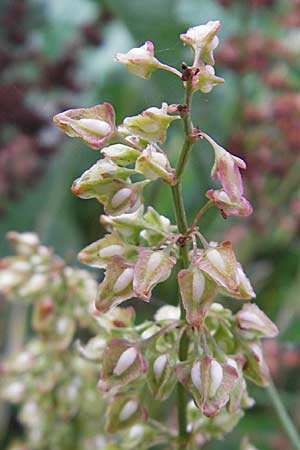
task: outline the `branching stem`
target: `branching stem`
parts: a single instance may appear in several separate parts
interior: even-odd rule
[[[206,213],[209,208],[213,205],[213,201],[212,200],[208,200],[204,206],[200,209],[195,217],[195,218],[191,227],[191,231],[193,231],[197,226],[197,224],[199,220],[202,216],[202,215]]]

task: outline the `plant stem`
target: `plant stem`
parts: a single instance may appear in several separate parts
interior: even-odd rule
[[[187,113],[183,116],[184,134],[184,142],[176,169],[176,184],[172,188],[173,203],[178,230],[180,234],[186,237],[188,232],[188,226],[182,192],[182,180],[185,167],[188,160],[191,148],[193,144],[191,138],[193,130],[190,113],[192,94],[192,89],[191,80],[187,80],[186,85],[185,105],[187,108]],[[182,385],[178,382],[177,389],[177,397],[178,433],[179,448],[182,450],[186,447],[186,440],[188,435],[187,428],[187,423],[186,412],[188,399],[186,391]],[[189,339],[187,333],[183,333],[179,346],[179,360],[184,362],[187,358]],[[183,244],[180,247],[180,255],[179,262],[180,270],[188,267],[189,263],[187,242],[183,240]],[[186,317],[184,307],[180,298],[181,319],[185,320]]]
[[[208,200],[205,205],[200,209],[195,217],[195,218],[191,227],[190,226],[191,231],[195,229],[200,218],[213,204],[213,202],[212,200]]]
[[[300,438],[294,424],[289,416],[285,407],[275,386],[271,379],[270,385],[267,387],[267,391],[275,409],[282,426],[286,433],[292,445],[295,450],[300,450]]]

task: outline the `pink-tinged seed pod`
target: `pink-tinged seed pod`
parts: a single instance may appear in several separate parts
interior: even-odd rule
[[[115,61],[119,62],[127,66],[128,71],[138,76],[146,79],[150,77],[153,71],[159,68],[161,63],[154,57],[154,44],[150,41],[146,41],[141,47],[135,48],[130,49],[127,53],[117,53],[115,57]]]
[[[134,265],[123,258],[119,256],[113,256],[107,265],[107,269],[104,280],[100,285],[98,295],[95,304],[98,311],[107,312],[112,307],[116,306],[126,300],[136,296],[133,287]]]
[[[172,268],[176,262],[175,258],[169,256],[163,251],[154,251],[148,248],[139,248],[139,255],[134,270],[133,287],[136,295],[146,302],[150,301],[152,289],[159,283],[163,282],[170,276]]]
[[[106,423],[105,427],[106,431],[110,433],[114,433],[131,426],[138,422],[144,421],[147,417],[146,411],[141,404],[140,399],[136,396],[120,394],[116,394],[111,400],[108,407],[106,417]]]
[[[156,150],[152,145],[148,145],[138,158],[136,162],[135,170],[138,172],[143,174],[147,179],[151,180],[155,180],[161,178],[168,184],[173,185],[176,181],[175,170],[171,168],[170,162],[165,154]]]
[[[198,408],[208,417],[213,417],[217,415],[224,406],[228,403],[231,392],[238,378],[238,371],[232,366],[218,362],[215,358],[205,356],[204,358],[195,360],[191,362],[179,363],[176,368],[176,373],[179,380],[191,393]]]
[[[133,380],[137,378],[146,371],[147,367],[146,361],[142,355],[138,347],[133,345],[125,340],[119,339],[112,339],[108,344],[103,357],[103,364],[98,385],[99,388],[104,391],[108,391],[114,387],[124,386]]]
[[[123,122],[126,129],[132,134],[147,140],[149,142],[157,142],[164,143],[166,137],[166,133],[169,126],[171,122],[177,119],[180,119],[180,116],[173,116],[168,114],[168,104],[163,102],[161,108],[153,107],[148,108],[140,114],[136,116],[128,117]]]
[[[213,50],[218,46],[219,40],[216,35],[219,30],[221,26],[220,21],[210,21],[203,25],[199,25],[188,29],[187,32],[180,35],[180,39],[186,44],[191,46],[195,52],[199,52],[199,56],[208,64],[214,64]]]
[[[246,363],[244,367],[244,373],[246,377],[256,384],[263,387],[268,385],[270,381],[270,375],[268,367],[265,361],[261,345],[258,341],[256,341],[247,343],[247,348],[244,349],[244,353],[246,358]]]
[[[272,338],[278,336],[278,328],[266,315],[256,304],[245,304],[240,311],[236,314],[236,318],[239,326],[246,334],[248,337],[250,333],[252,337],[263,337]]]
[[[182,300],[186,313],[187,321],[192,325],[200,328],[201,326],[211,303],[214,299],[217,293],[218,287],[205,273],[194,266],[191,266],[190,269],[180,271],[178,274],[178,281]]]
[[[59,128],[69,136],[79,138],[92,148],[95,149],[99,149],[112,142],[116,135],[115,120],[115,114],[113,108],[110,104],[105,102],[106,103],[89,108],[70,109],[58,114],[54,116],[53,120],[56,126]]]
[[[119,183],[122,183],[122,180],[127,180],[129,176],[135,173],[134,170],[121,167],[108,159],[100,159],[88,169],[78,178],[74,181],[71,189],[74,194],[84,199],[95,198],[100,202],[104,204],[108,201],[108,198],[114,194],[119,188]]]
[[[194,91],[200,90],[205,93],[210,93],[213,88],[213,87],[224,83],[224,79],[215,75],[215,71],[213,66],[209,65],[205,65],[200,67],[200,71],[192,78],[192,86]]]
[[[94,242],[86,247],[80,251],[78,255],[78,259],[81,263],[86,264],[92,267],[101,268],[105,268],[111,259],[115,256],[123,257],[126,258],[136,253],[134,247],[128,245],[115,230],[112,234],[107,234],[102,238]]]
[[[176,384],[176,379],[174,367],[175,367],[175,362],[177,355],[163,354],[157,355],[156,351],[148,360],[149,364],[147,375],[147,381],[150,391],[155,399],[163,401],[167,399],[171,394]]]
[[[222,189],[214,190],[209,190],[206,195],[209,198],[214,201],[215,205],[223,211],[225,215],[244,216],[249,216],[252,212],[252,207],[243,194],[244,190],[242,178],[240,173],[240,169],[246,169],[246,163],[240,158],[231,154],[219,145],[209,136],[205,132],[201,135],[210,143],[214,150],[215,154],[215,161],[211,173],[212,179],[218,178],[222,185]]]
[[[120,166],[126,166],[135,163],[137,158],[140,154],[140,151],[133,148],[128,145],[119,144],[115,144],[104,148],[101,151],[105,158],[107,158],[111,160]]]
[[[255,297],[253,289],[240,264],[236,259],[235,254],[233,250],[232,245],[228,240],[219,245],[215,243],[211,243],[200,255],[194,262],[197,267],[207,275],[210,279],[216,283],[220,291],[225,295],[240,299],[249,299]]]

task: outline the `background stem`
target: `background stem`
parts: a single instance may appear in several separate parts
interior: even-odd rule
[[[295,450],[300,450],[300,438],[294,424],[289,416],[285,407],[274,384],[271,379],[270,385],[267,387],[267,391],[283,428],[285,431],[292,445]]]

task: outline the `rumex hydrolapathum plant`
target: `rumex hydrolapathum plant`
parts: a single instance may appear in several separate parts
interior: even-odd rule
[[[129,71],[144,78],[149,78],[154,69],[168,70],[182,80],[185,93],[184,104],[169,105],[163,101],[161,107],[151,107],[135,116],[125,118],[122,124],[116,125],[113,107],[107,103],[89,108],[66,111],[55,116],[54,122],[71,137],[77,137],[94,149],[100,149],[103,156],[73,183],[72,191],[81,198],[95,198],[105,207],[100,222],[109,233],[79,252],[79,261],[91,266],[105,269],[105,276],[96,293],[89,292],[86,298],[94,303],[90,311],[92,324],[97,323],[100,331],[92,327],[91,334],[96,334],[86,344],[78,343],[79,354],[95,368],[101,369],[97,385],[107,403],[105,431],[112,434],[113,447],[109,444],[101,448],[130,449],[147,449],[158,443],[174,449],[195,449],[211,439],[221,437],[233,428],[253,401],[247,394],[246,378],[261,386],[268,385],[269,377],[261,346],[261,338],[276,336],[277,328],[255,304],[245,304],[236,315],[216,301],[218,293],[244,301],[256,297],[252,287],[236,257],[231,242],[207,242],[197,225],[201,215],[214,204],[224,216],[249,216],[253,209],[244,195],[240,169],[246,169],[245,162],[224,149],[205,133],[194,127],[191,118],[191,104],[194,93],[198,91],[208,92],[224,80],[215,76],[213,51],[218,44],[219,21],[191,28],[179,37],[191,47],[195,56],[192,66],[183,65],[183,73],[162,63],[155,58],[153,44],[148,41],[142,46],[131,50],[126,54],[117,54],[116,60],[126,65]],[[188,227],[182,194],[182,178],[193,144],[203,138],[210,143],[216,157],[211,175],[221,183],[220,189],[211,189],[206,193],[208,200],[197,215],[192,225]],[[153,319],[136,326],[133,308],[118,307],[122,303],[136,296],[140,301],[149,302],[156,285],[165,281],[175,269],[177,273],[180,296],[178,308],[167,303],[157,311]],[[176,220],[174,225],[151,206],[145,208],[142,195],[144,187],[160,178],[171,189]],[[184,141],[177,167],[172,168],[167,155],[161,146],[165,141],[168,128],[174,120],[183,120]],[[170,397],[176,387],[178,399],[172,410],[177,411],[178,423],[173,419],[173,411],[162,425],[160,417],[152,417],[145,401],[148,391],[158,401],[164,401]],[[6,287],[4,291],[9,295],[11,291]]]
[[[233,427],[244,410],[254,402],[248,397],[245,376],[261,386],[268,385],[268,370],[263,358],[260,341],[261,337],[274,337],[278,329],[255,304],[246,305],[235,315],[214,300],[219,293],[242,300],[249,300],[255,297],[253,289],[236,257],[230,242],[206,242],[196,223],[202,213],[214,204],[224,216],[250,216],[252,207],[244,195],[240,169],[246,169],[246,162],[224,149],[205,133],[194,127],[191,118],[191,105],[193,94],[197,91],[209,92],[225,80],[215,75],[213,50],[217,47],[220,22],[214,21],[190,29],[179,38],[195,52],[192,66],[183,65],[183,72],[161,63],[154,55],[154,45],[149,41],[125,54],[117,54],[116,61],[126,65],[129,71],[143,78],[149,78],[155,69],[167,70],[181,79],[185,90],[185,103],[174,105],[162,104],[161,108],[152,106],[136,116],[128,117],[118,127],[112,122],[103,127],[103,118],[93,112],[105,105],[79,110],[78,119],[74,110],[59,114],[53,119],[62,129],[71,118],[72,131],[66,130],[67,134],[83,139],[90,146],[99,148],[104,156],[75,182],[72,189],[74,193],[84,198],[94,197],[103,204],[106,215],[101,216],[101,222],[109,234],[81,251],[79,255],[80,262],[106,269],[104,280],[100,285],[95,303],[95,314],[101,316],[123,302],[134,297],[147,302],[151,301],[152,289],[170,276],[171,271],[177,269],[180,296],[179,309],[167,305],[151,322],[136,327],[140,332],[124,331],[119,338],[110,341],[104,354],[98,387],[114,396],[116,403],[123,396],[134,395],[134,400],[129,400],[135,421],[140,421],[143,415],[139,406],[146,380],[151,393],[159,400],[165,400],[177,384],[178,396],[178,427],[166,437],[168,446],[180,448],[196,448],[198,442],[222,435]],[[214,149],[215,159],[211,177],[219,180],[221,187],[207,191],[208,201],[197,216],[192,226],[188,227],[182,195],[182,177],[193,144],[202,138],[206,139]],[[141,193],[147,184],[160,178],[171,188],[177,225],[150,207],[145,210]],[[184,131],[184,142],[177,166],[173,169],[162,147],[171,121],[182,119]],[[107,426],[108,431],[117,431],[123,427],[120,413],[118,420],[115,411],[119,411],[122,406],[109,406],[107,423],[112,424],[111,414],[115,414],[113,424]],[[227,426],[210,434],[212,420],[217,425],[219,415],[228,415],[228,419],[219,421]],[[196,419],[189,413],[188,399],[192,399],[197,408]],[[89,117],[91,127],[87,121],[82,124],[82,117]],[[142,181],[135,181],[137,174],[144,176]],[[154,417],[147,420],[155,428]],[[206,415],[210,421],[200,421]],[[163,431],[157,426],[157,436]]]

